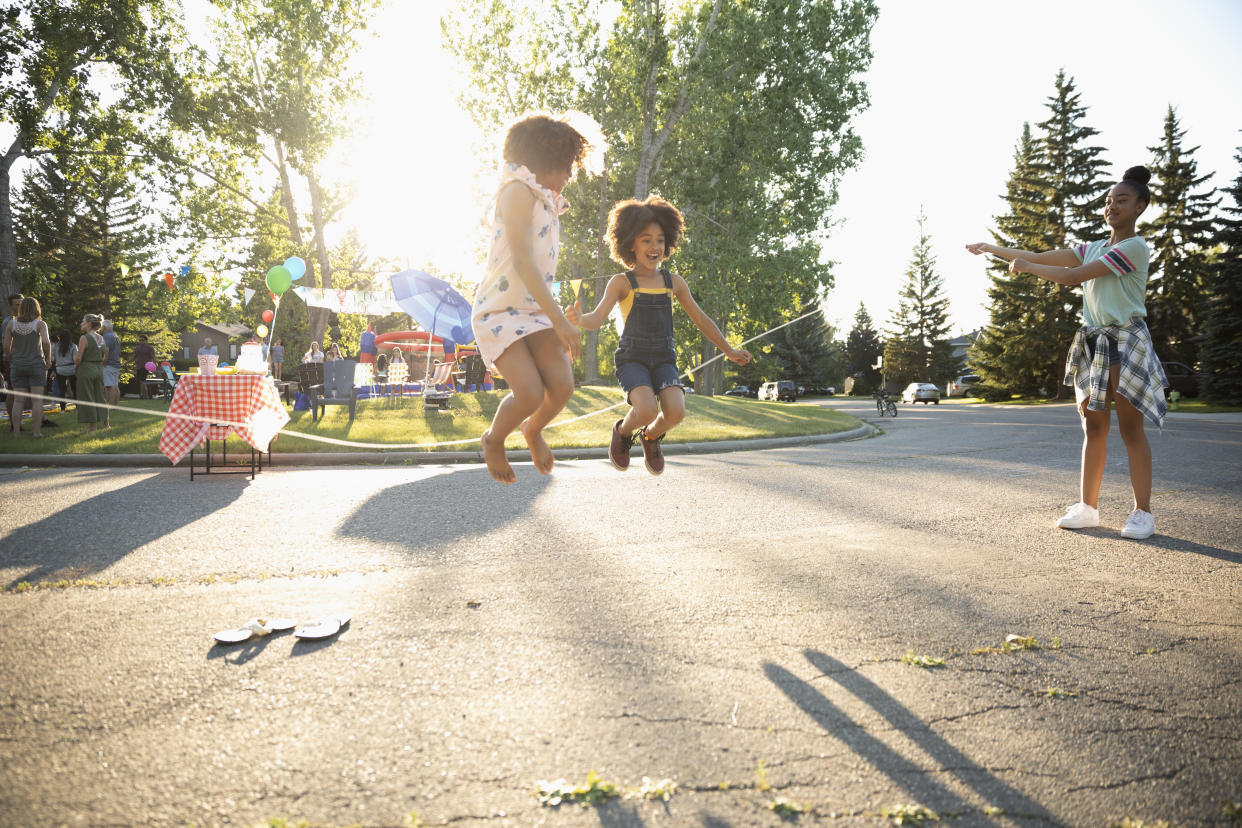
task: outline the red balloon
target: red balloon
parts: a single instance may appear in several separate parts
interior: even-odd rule
[[[274,317],[274,314],[272,310],[268,309],[262,312],[261,316],[262,320],[266,323],[271,323]]]

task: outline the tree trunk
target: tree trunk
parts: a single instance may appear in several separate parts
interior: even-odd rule
[[[321,286],[325,291],[332,288],[331,269],[324,232],[325,220],[323,213],[323,194],[313,167],[306,175],[311,198],[314,233],[313,243],[321,274]],[[327,325],[329,313],[326,308],[317,308],[312,318],[312,335],[319,337],[316,341],[322,342],[323,333]]]
[[[608,216],[608,164],[606,154],[600,178],[599,225],[599,245],[597,249],[596,275],[590,280],[590,289],[585,298],[591,303],[583,306],[583,311],[589,311],[603,294],[609,261],[606,236]],[[584,383],[589,384],[598,384],[602,381],[599,372],[599,328],[587,330],[583,356],[584,362]]]
[[[0,302],[4,302],[0,314],[0,319],[9,314],[9,303],[3,298],[19,291],[20,287],[17,276],[16,244],[12,216],[10,193],[10,171],[13,163],[22,155],[20,136],[0,160]]]

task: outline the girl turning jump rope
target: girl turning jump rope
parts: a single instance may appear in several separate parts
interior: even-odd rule
[[[1163,390],[1168,383],[1146,327],[1144,295],[1148,274],[1149,248],[1135,230],[1137,219],[1150,202],[1148,169],[1133,166],[1107,194],[1103,216],[1111,231],[1110,237],[1071,248],[1040,253],[1002,248],[982,242],[966,246],[972,254],[988,253],[1011,261],[1010,272],[1028,273],[1062,285],[1083,285],[1083,327],[1077,332],[1068,356],[1065,384],[1073,384],[1085,434],[1082,456],[1080,502],[1072,505],[1056,525],[1067,530],[1099,526],[1098,497],[1105,465],[1107,436],[1110,428],[1110,403],[1116,402],[1120,432],[1127,450],[1135,505],[1121,532],[1123,537],[1141,539],[1154,534],[1154,518],[1151,512],[1152,463],[1150,447],[1144,431],[1144,416],[1160,428],[1167,410]]]
[[[568,402],[573,390],[572,359],[579,351],[579,332],[570,324],[549,289],[555,280],[560,245],[559,217],[569,206],[560,192],[586,157],[591,142],[569,123],[543,114],[522,118],[509,129],[504,142],[501,180],[490,216],[490,249],[485,274],[477,287],[471,318],[480,354],[491,370],[505,378],[511,390],[501,403],[488,430],[481,436],[482,452],[490,475],[506,485],[517,479],[503,451],[506,437],[520,427],[536,467],[542,474],[550,473],[555,459],[541,432]]]
[[[576,301],[565,313],[571,323],[585,329],[598,329],[617,303],[625,323],[616,357],[616,373],[632,409],[614,424],[609,453],[612,464],[622,472],[629,467],[630,449],[637,440],[643,447],[646,469],[655,476],[662,473],[665,463],[659,441],[685,417],[684,391],[677,370],[672,317],[672,297],[676,297],[694,324],[728,359],[743,366],[752,359],[749,351],[731,348],[713,321],[699,308],[683,278],[659,267],[674,252],[684,227],[682,216],[672,204],[654,196],[643,201],[629,200],[617,204],[610,213],[607,235],[613,260],[631,269],[611,278],[596,309],[584,315]]]

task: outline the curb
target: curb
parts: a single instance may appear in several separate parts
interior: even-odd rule
[[[420,465],[483,464],[481,450],[466,451],[424,452],[409,451],[332,453],[276,453],[271,467],[362,465]],[[710,454],[749,450],[759,450],[854,440],[883,433],[872,425],[864,422],[851,430],[826,434],[743,440],[733,440],[666,445],[669,455]],[[173,468],[163,454],[72,455],[0,454],[0,467],[52,467],[73,468],[128,467]],[[556,449],[557,461],[608,458],[608,449],[603,447]],[[529,455],[524,451],[508,451],[510,462],[529,461]],[[179,466],[186,466],[188,461],[184,458]],[[239,459],[249,455],[238,454]]]

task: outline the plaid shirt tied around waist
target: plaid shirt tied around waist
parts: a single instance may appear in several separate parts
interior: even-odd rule
[[[1108,384],[1110,376],[1108,336],[1116,339],[1121,361],[1117,391],[1158,428],[1162,428],[1167,410],[1164,391],[1168,384],[1163,368],[1157,356],[1147,327],[1142,317],[1134,317],[1124,326],[1083,326],[1077,331],[1068,355],[1063,383],[1074,387],[1079,410],[1084,400],[1088,400],[1087,408],[1094,411],[1106,410]],[[1089,341],[1094,344],[1094,355],[1086,347]]]

